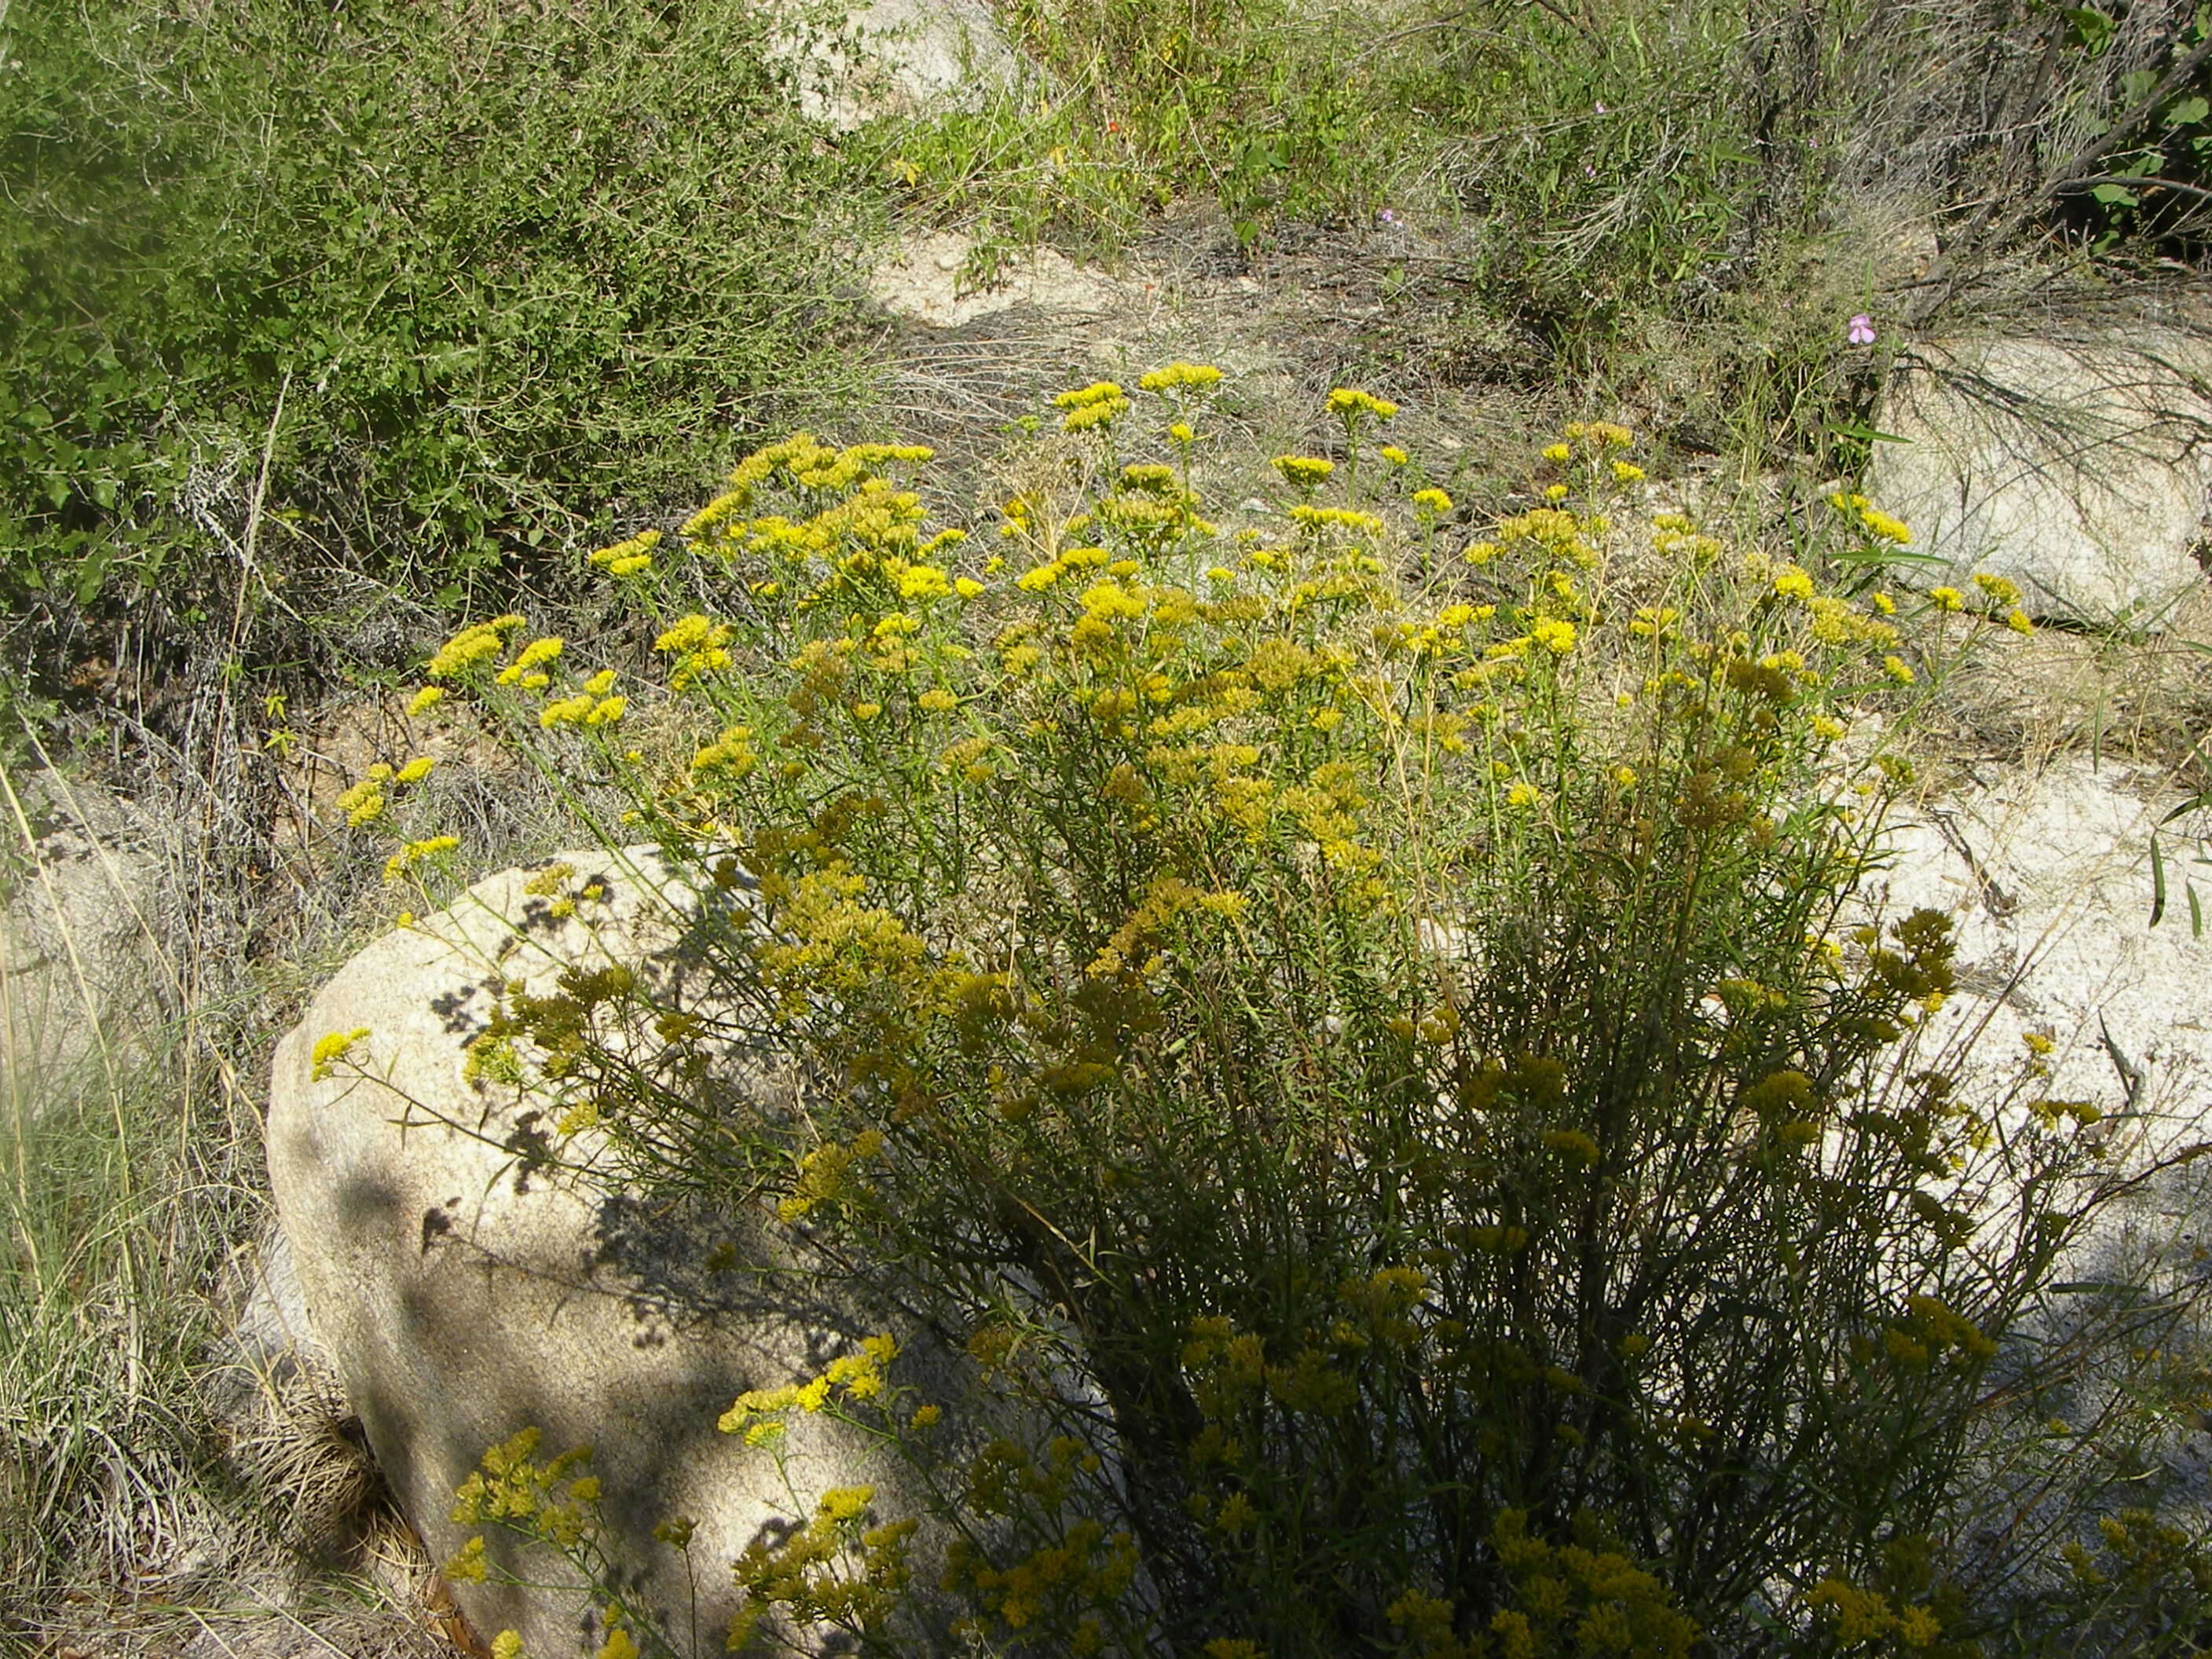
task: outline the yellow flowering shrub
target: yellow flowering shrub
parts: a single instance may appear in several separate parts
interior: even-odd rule
[[[715,947],[805,1079],[804,1110],[689,1106],[713,1058],[685,1010],[665,1011],[662,1082],[593,1055],[603,986],[508,1000],[490,1040],[529,1038],[631,1178],[733,1207],[894,1282],[1041,1431],[964,1446],[872,1349],[738,1400],[721,1424],[753,1455],[781,1458],[792,1413],[842,1413],[927,1468],[951,1541],[938,1593],[994,1651],[1465,1656],[1735,1651],[1759,1629],[1949,1640],[1943,1575],[1875,1581],[1879,1537],[1923,1533],[1957,1511],[1987,1368],[2075,1213],[2039,1213],[2015,1253],[1979,1247],[1978,1205],[2002,1158],[2049,1193],[2091,1158],[2063,1112],[1993,1135],[1990,1104],[1959,1101],[1942,1066],[1902,1066],[1897,1048],[1954,988],[1943,917],[1849,931],[1838,920],[1910,765],[1890,748],[1920,681],[1892,606],[1827,580],[1887,527],[1846,497],[1834,549],[1736,557],[1679,513],[1628,523],[1633,434],[1601,421],[1566,430],[1547,504],[1484,526],[1447,568],[1422,575],[1444,492],[1359,494],[1358,458],[1388,401],[1339,388],[1341,459],[1283,455],[1272,519],[1235,536],[1212,526],[1182,464],[1219,376],[1179,364],[1137,381],[1175,417],[1147,442],[1128,393],[1105,381],[1062,394],[1055,463],[1000,508],[991,547],[930,531],[915,451],[793,438],[753,453],[678,540],[689,565],[624,576],[665,671],[654,700],[701,734],[655,770],[569,713],[607,689],[499,624],[435,664],[441,683],[623,783],[632,817],[710,896],[744,888],[757,925]],[[910,1583],[903,1545],[849,1492],[795,1500],[792,1530],[738,1564],[757,1616],[830,1623],[880,1644]]]

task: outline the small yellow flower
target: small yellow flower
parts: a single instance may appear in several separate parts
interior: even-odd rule
[[[1891,654],[1884,657],[1883,668],[1888,677],[1900,685],[1910,685],[1914,684],[1916,677],[1912,669],[1898,656]]]
[[[1414,492],[1410,498],[1411,503],[1418,509],[1428,514],[1441,514],[1450,511],[1453,505],[1450,496],[1441,489],[1427,488]]]
[[[1328,479],[1334,470],[1334,464],[1327,459],[1297,455],[1283,455],[1275,457],[1272,464],[1281,476],[1294,487],[1304,490],[1311,490]]]
[[[525,1659],[524,1646],[520,1633],[511,1628],[501,1632],[494,1638],[490,1650],[493,1659]]]
[[[530,684],[526,678],[535,669],[558,658],[564,648],[564,641],[557,636],[544,636],[527,642],[496,678],[502,684]]]
[[[398,769],[392,781],[397,784],[404,786],[416,783],[428,775],[435,765],[434,758],[420,755]]]
[[[1556,502],[1567,499],[1570,493],[1568,486],[1564,483],[1555,483],[1547,486],[1544,494],[1547,500]]]
[[[422,715],[435,707],[445,699],[447,694],[444,688],[437,685],[425,685],[417,690],[408,706],[407,713],[411,717]]]
[[[1631,463],[1622,460],[1616,460],[1612,463],[1611,470],[1613,476],[1617,482],[1626,483],[1643,480],[1646,476],[1643,469]]]
[[[1516,781],[1508,789],[1506,798],[1508,805],[1516,809],[1526,809],[1534,806],[1541,799],[1540,792],[1533,786],[1524,781]]]
[[[1215,366],[1177,362],[1143,374],[1139,380],[1139,389],[1149,392],[1162,393],[1184,387],[1204,391],[1218,385],[1223,378],[1223,372]]]
[[[1878,538],[1890,541],[1899,545],[1910,544],[1913,538],[1911,531],[1900,520],[1869,507],[1862,507],[1858,512],[1859,518],[1869,532]]]
[[[897,578],[897,586],[901,599],[908,600],[922,600],[941,597],[951,590],[945,572],[933,566],[918,564],[908,567]]]
[[[863,1485],[850,1487],[831,1488],[823,1492],[819,1501],[819,1513],[834,1522],[859,1518],[874,1496],[875,1489],[872,1486]]]
[[[1945,586],[1933,588],[1929,591],[1929,598],[1945,613],[1954,613],[1963,609],[1963,594],[1955,587]]]
[[[1813,581],[1808,573],[1795,564],[1784,565],[1773,576],[1773,590],[1778,596],[1807,601],[1813,598],[1814,590]]]
[[[2025,635],[2030,635],[2036,632],[2034,623],[2024,611],[2015,609],[2011,611],[2007,618],[2007,625],[2012,631]]]
[[[963,576],[956,579],[953,584],[955,592],[962,599],[972,599],[981,594],[985,590],[983,584],[972,578]]]
[[[1340,387],[1330,392],[1325,403],[1328,412],[1350,422],[1364,416],[1381,420],[1392,419],[1398,411],[1398,406],[1390,401],[1358,390]]]
[[[1554,443],[1545,447],[1540,453],[1545,460],[1556,464],[1565,463],[1571,459],[1571,450],[1566,443]]]
[[[1396,445],[1385,445],[1379,447],[1376,453],[1387,463],[1395,467],[1403,467],[1409,463],[1409,456],[1405,450]]]
[[[487,1569],[484,1539],[480,1534],[471,1537],[441,1569],[443,1577],[450,1583],[482,1583],[485,1579]]]
[[[373,821],[383,813],[386,802],[380,783],[372,776],[351,786],[337,796],[337,805],[346,813],[349,824],[358,827]]]
[[[349,1055],[355,1046],[369,1036],[371,1031],[366,1027],[357,1027],[349,1031],[328,1033],[318,1041],[312,1052],[312,1079],[318,1081],[328,1079],[334,1065]]]

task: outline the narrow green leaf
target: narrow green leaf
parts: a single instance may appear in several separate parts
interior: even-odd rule
[[[2203,914],[2199,896],[2192,884],[2185,879],[2185,888],[2191,915],[2192,939],[2200,939],[2203,937]]]
[[[2166,888],[2164,862],[2157,836],[2154,833],[2150,839],[2150,856],[2154,890],[2154,901],[2148,925],[2154,928],[2162,918],[2166,899]]]
[[[2197,794],[2179,803],[2160,819],[2161,827],[2199,809],[2212,808],[2212,787],[2208,787]]]

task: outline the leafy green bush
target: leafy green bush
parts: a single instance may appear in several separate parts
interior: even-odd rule
[[[799,122],[756,9],[726,0],[686,7],[356,3],[335,9],[252,0],[181,8],[153,0],[90,9],[34,0],[8,16],[0,173],[10,202],[0,246],[0,604],[19,618],[11,657],[114,655],[124,629],[159,663],[210,610],[315,602],[306,574],[339,565],[449,605],[488,575],[495,590],[605,515],[617,488],[649,505],[727,458],[792,397],[835,392],[838,256],[852,229],[842,159]]]
[[[641,1030],[636,975],[574,974],[559,997],[514,999],[488,1036],[513,1064],[533,1052],[559,1136],[606,1137],[634,1178],[769,1217],[893,1279],[1053,1433],[946,1461],[888,1342],[737,1402],[723,1426],[770,1456],[793,1411],[844,1413],[933,1467],[960,1542],[944,1582],[991,1651],[1340,1654],[1966,1652],[2020,1612],[1993,1599],[2009,1565],[1968,1541],[1990,1500],[2068,1466],[2029,1401],[2063,1363],[2009,1339],[2108,1178],[2076,1131],[2095,1111],[2041,1098],[2032,1054],[2010,1090],[1968,1089],[1910,1035],[1953,987],[1948,923],[1927,911],[1880,929],[1851,901],[1908,760],[1893,744],[1929,666],[1885,592],[1830,593],[1800,565],[1726,547],[1676,514],[1616,519],[1643,479],[1618,426],[1581,424],[1547,451],[1546,501],[1464,548],[1436,545],[1449,499],[1375,431],[1390,404],[1340,390],[1338,456],[1279,458],[1276,508],[1232,534],[1207,521],[1188,480],[1218,371],[1178,364],[1144,378],[1162,433],[1110,382],[1060,398],[1061,437],[979,550],[906,485],[927,451],[791,439],[753,453],[671,547],[645,535],[593,559],[654,623],[683,762],[656,767],[630,732],[659,699],[507,619],[465,629],[433,660],[424,700],[478,698],[552,774],[634,802],[603,837],[653,836],[704,890],[749,890],[762,926],[724,965],[750,1022],[663,1008],[650,1065],[598,1043],[600,1020]],[[855,1488],[738,1565],[752,1637],[771,1610],[881,1641],[909,1570],[897,1524]],[[729,1038],[788,1053],[806,1080],[803,1113],[728,1107],[696,1080]],[[1939,656],[2007,612],[1999,584],[1925,600],[1914,635]],[[1909,533],[1863,500],[1840,495],[1831,548],[1854,573]],[[464,1498],[469,1516],[530,1528],[523,1507]],[[549,1480],[523,1449],[484,1479]],[[374,821],[395,779],[372,779],[352,803]],[[407,882],[435,863],[425,841],[394,858]],[[2160,1533],[2154,1579],[2195,1556]],[[1450,573],[1425,586],[1401,574],[1443,553]],[[702,586],[734,596],[717,615],[688,609]]]

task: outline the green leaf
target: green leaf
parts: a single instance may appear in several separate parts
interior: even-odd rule
[[[81,564],[75,581],[74,598],[78,605],[88,605],[96,598],[103,586],[111,554],[110,549],[101,548],[94,550]]]
[[[2176,805],[2160,821],[2161,827],[2200,809],[2212,808],[2212,787],[2209,787]]]
[[[2104,205],[2131,207],[2137,206],[2139,199],[2135,192],[2120,185],[2108,183],[2094,186],[2089,193],[2094,200]]]
[[[2152,928],[2159,925],[2164,912],[2166,898],[2166,884],[2163,859],[2157,836],[2154,833],[2150,839],[2150,858],[2153,879],[2154,900],[2148,924]]]
[[[2191,915],[2192,939],[2202,939],[2204,929],[2203,915],[2198,894],[2192,884],[2185,880],[2185,889]]]
[[[2203,122],[2209,114],[2212,114],[2212,102],[2199,95],[2193,95],[2177,101],[2167,109],[2166,118],[2170,126],[2194,125]]]

